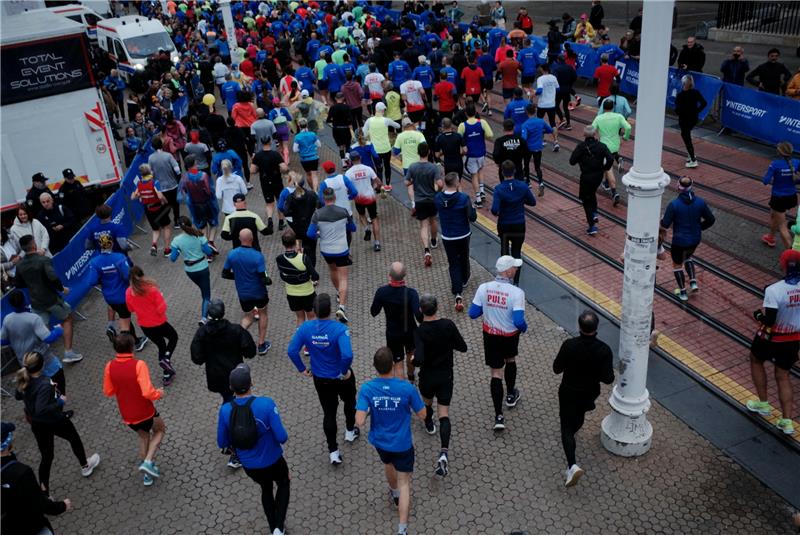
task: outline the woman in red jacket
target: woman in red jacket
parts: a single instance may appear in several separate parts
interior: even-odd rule
[[[138,266],[133,266],[130,271],[130,285],[126,291],[126,303],[129,310],[137,316],[137,321],[145,334],[159,349],[159,365],[163,371],[163,386],[168,386],[173,382],[176,372],[171,362],[171,357],[177,345],[178,335],[174,328],[167,320],[166,312],[167,305],[155,281],[144,276],[143,270]]]

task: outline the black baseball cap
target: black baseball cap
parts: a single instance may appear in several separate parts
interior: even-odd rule
[[[32,176],[32,181],[33,183],[40,182],[46,183],[47,181],[46,177],[40,172],[38,172]]]
[[[66,179],[70,179],[75,178],[75,174],[71,168],[67,168],[62,171],[62,176]]]
[[[243,394],[250,390],[252,385],[250,370],[249,365],[242,363],[235,367],[230,373],[229,378],[229,385],[232,391],[238,394]]]
[[[244,194],[238,193],[234,195],[232,200],[233,200],[234,204],[236,202],[244,201],[246,198],[246,196]]]
[[[219,299],[213,299],[209,304],[207,308],[207,314],[209,319],[218,320],[223,318],[225,313],[225,306],[223,301]]]

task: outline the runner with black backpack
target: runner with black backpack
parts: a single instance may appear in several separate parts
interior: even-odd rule
[[[283,456],[281,445],[288,440],[288,435],[281,421],[276,405],[270,397],[253,396],[250,369],[246,364],[240,364],[230,372],[229,385],[235,396],[234,400],[222,405],[219,412],[217,435],[218,446],[223,449],[230,448],[235,451],[248,477],[260,485],[262,492],[261,501],[272,535],[285,535],[284,525],[290,497],[290,478],[288,466]],[[277,485],[277,489],[273,491],[273,485]]]

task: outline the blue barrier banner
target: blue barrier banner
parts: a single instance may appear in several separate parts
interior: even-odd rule
[[[591,79],[593,78],[595,70],[600,65],[599,52],[590,45],[574,43],[570,43],[572,50],[577,54],[578,58],[576,65],[576,70],[579,77]]]
[[[800,146],[800,101],[751,89],[728,83],[724,83],[722,92],[721,113],[721,121],[724,126],[742,134],[770,143],[777,143],[781,141],[790,141],[795,147]]]
[[[700,92],[707,103],[706,107],[699,113],[699,120],[702,121],[713,108],[714,102],[721,88],[723,83],[719,78],[695,72],[689,71],[688,74],[692,75],[695,83],[695,88]],[[682,84],[681,79],[687,72],[670,66],[668,78],[668,84],[666,106],[671,109],[675,110],[675,100],[677,95],[682,89]]]
[[[617,60],[614,64],[620,73],[620,92],[633,96],[636,96],[638,92],[639,78],[639,62],[631,59],[625,60]]]

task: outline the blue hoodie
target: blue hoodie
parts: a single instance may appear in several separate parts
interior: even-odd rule
[[[783,158],[772,161],[762,181],[766,185],[772,184],[772,196],[791,196],[796,195],[796,191],[793,173],[800,170],[800,160],[796,159],[781,159]]]
[[[498,216],[497,225],[525,224],[525,205],[532,206],[536,206],[536,201],[535,197],[530,189],[524,181],[516,179],[506,179],[495,187],[491,212],[493,215]]]
[[[90,287],[101,282],[103,296],[106,302],[110,304],[125,304],[125,292],[128,287],[129,271],[128,257],[121,253],[115,252],[102,252],[90,260],[89,267],[89,273],[87,281]]]
[[[715,217],[703,199],[696,197],[691,189],[679,193],[677,198],[670,202],[661,221],[661,227],[666,228],[673,227],[672,245],[687,247],[695,246],[700,243],[702,231],[711,227],[715,221]]]
[[[300,351],[304,345],[310,354],[310,370],[315,377],[332,379],[339,378],[347,373],[350,368],[353,358],[349,329],[343,324],[335,320],[327,319],[314,319],[303,323],[297,330],[288,346],[287,353],[299,372],[304,372],[307,368],[301,359]]]
[[[258,437],[255,447],[250,449],[235,449],[240,461],[246,469],[255,469],[269,467],[279,460],[283,453],[281,445],[288,440],[288,434],[282,423],[276,406],[273,400],[267,397],[255,397],[250,407],[256,422]],[[218,421],[217,438],[218,446],[222,449],[232,447],[230,435],[230,418],[232,410],[232,403],[242,406],[253,396],[241,398],[237,397],[231,402],[225,403],[220,407]]]
[[[442,191],[437,193],[434,198],[434,202],[437,208],[440,223],[442,239],[447,240],[459,239],[470,235],[471,231],[470,222],[476,221],[477,215],[468,195],[462,192],[446,192]]]

